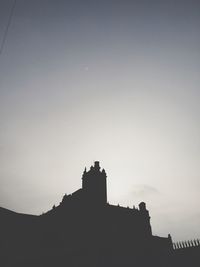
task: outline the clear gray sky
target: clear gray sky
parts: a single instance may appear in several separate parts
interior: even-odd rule
[[[0,206],[20,212],[38,214],[51,208],[54,203],[58,205],[64,193],[70,193],[80,188],[83,169],[90,166],[94,160],[99,160],[108,173],[108,202],[132,207],[144,199],[150,212],[153,234],[166,236],[170,232],[175,241],[200,237],[200,119],[200,90],[200,2],[192,0],[147,1],[143,0],[79,0],[17,0],[16,6],[2,53],[0,57]],[[2,42],[13,0],[0,0],[0,38]]]

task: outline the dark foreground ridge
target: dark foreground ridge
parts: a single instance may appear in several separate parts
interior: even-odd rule
[[[200,266],[200,244],[199,240],[187,242],[172,243],[171,236],[163,237],[154,236],[151,229],[149,213],[144,202],[139,203],[139,208],[127,208],[108,204],[107,199],[107,176],[105,170],[102,171],[97,160],[88,172],[85,168],[82,178],[82,188],[69,195],[65,194],[60,205],[45,213],[39,216],[21,214],[0,208],[0,247],[1,253],[0,262],[0,266],[7,267],[47,267],[52,266],[59,267],[63,266],[70,267],[141,267],[152,266],[156,267],[195,266]]]

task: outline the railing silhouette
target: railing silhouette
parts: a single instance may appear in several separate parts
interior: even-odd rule
[[[200,241],[199,239],[196,239],[187,241],[182,241],[174,243],[173,244],[173,249],[175,250],[182,249],[191,248],[195,248],[199,247],[200,249]]]

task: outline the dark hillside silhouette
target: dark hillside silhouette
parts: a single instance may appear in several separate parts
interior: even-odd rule
[[[140,203],[138,208],[127,208],[108,204],[107,199],[107,176],[105,170],[101,170],[98,160],[88,171],[85,169],[82,176],[82,188],[69,195],[64,195],[60,204],[49,211],[39,216],[19,214],[5,209],[0,208],[0,219],[1,223],[0,234],[1,235],[0,248],[3,256],[1,256],[1,266],[39,266],[43,267],[52,266],[56,266],[111,267],[117,266],[122,267],[134,266],[138,267],[153,266],[157,267],[178,266],[194,266],[191,261],[200,262],[200,247],[198,241],[191,246],[179,246],[173,243],[170,235],[163,237],[154,236],[152,233],[149,213],[144,202]]]

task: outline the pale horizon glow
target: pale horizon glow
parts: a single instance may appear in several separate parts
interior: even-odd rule
[[[174,240],[185,240],[200,237],[200,213],[199,209],[200,197],[200,126],[199,122],[200,106],[199,76],[200,64],[200,5],[198,1],[150,1],[113,1],[99,1],[98,4],[91,1],[59,1],[20,0],[17,4],[4,49],[0,59],[0,206],[22,213],[41,214],[60,202],[64,193],[71,193],[81,187],[81,178],[85,165],[88,169],[95,160],[99,160],[101,167],[107,171],[108,202],[130,207],[137,206],[140,201],[145,201],[150,212],[153,234],[164,236],[170,233]],[[0,41],[5,27],[12,1],[0,1]]]

